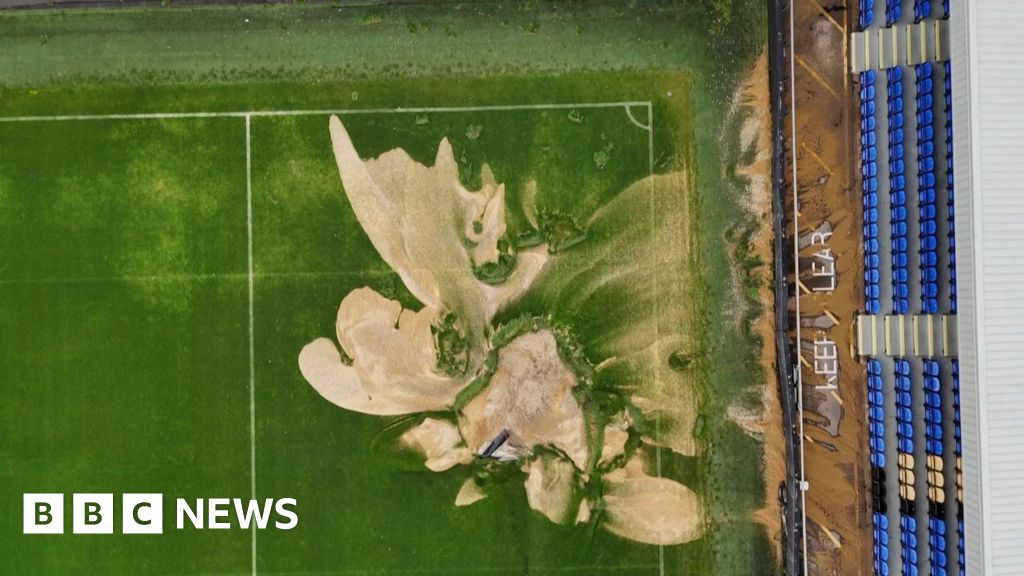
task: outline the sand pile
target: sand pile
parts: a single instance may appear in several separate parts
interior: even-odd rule
[[[479,454],[504,432],[508,434],[506,455],[513,457],[525,457],[531,454],[532,448],[539,445],[551,446],[566,454],[579,469],[586,470],[587,454],[583,413],[571,390],[576,385],[576,377],[559,356],[555,337],[548,329],[519,336],[499,351],[497,367],[488,387],[465,407],[460,418],[460,428],[469,446]]]

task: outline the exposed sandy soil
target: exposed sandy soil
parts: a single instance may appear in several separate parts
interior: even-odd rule
[[[464,444],[458,429],[455,425],[449,422],[432,418],[426,418],[421,424],[402,435],[401,440],[405,445],[418,451],[426,457],[425,466],[434,472],[440,472],[451,468],[457,465],[470,463],[473,458],[473,454]]]
[[[330,130],[334,153],[347,198],[373,245],[424,307],[414,312],[368,288],[353,289],[341,302],[336,323],[337,341],[321,337],[305,347],[298,358],[301,373],[322,396],[338,406],[363,413],[385,415],[449,410],[458,392],[480,373],[489,348],[488,337],[494,313],[528,288],[550,260],[545,245],[518,253],[516,271],[501,285],[488,285],[474,277],[473,267],[499,258],[498,241],[505,233],[504,186],[496,183],[489,168],[483,166],[480,191],[469,191],[461,186],[450,144],[442,139],[433,167],[415,163],[403,149],[393,149],[370,161],[361,159],[339,118],[331,117]],[[557,339],[549,329],[520,335],[497,351],[497,363],[486,387],[459,412],[459,425],[431,417],[401,436],[402,444],[424,455],[426,468],[439,472],[470,462],[478,455],[522,462],[528,504],[555,523],[586,522],[595,503],[578,500],[589,458],[583,412],[573,392],[578,378],[559,356]],[[612,366],[633,376],[623,389],[648,416],[657,415],[662,425],[660,438],[650,439],[685,455],[694,453],[695,397],[688,377],[668,368],[670,352],[688,353],[690,311],[683,291],[688,249],[685,211],[679,211],[688,189],[686,172],[655,176],[633,184],[594,217],[589,229],[607,242],[593,245],[584,262],[559,262],[568,269],[588,271],[634,251],[636,244],[659,246],[652,260],[631,258],[600,277],[596,290],[613,283],[626,283],[636,291],[637,316],[602,344]],[[674,481],[649,475],[640,457],[603,478],[604,528],[620,536],[651,544],[679,544],[700,535],[701,509],[696,493]],[[438,373],[433,327],[445,312],[454,312],[457,331],[468,341],[469,361],[465,376],[451,378]],[[630,423],[625,415],[605,428],[605,442],[597,456],[607,462],[624,451]],[[454,503],[464,507],[486,496],[472,477],[461,486]],[[574,290],[587,290],[567,274]],[[634,207],[645,207],[638,223]]]
[[[817,576],[838,576],[845,573],[841,564],[841,557],[840,552],[843,543],[840,534],[827,532],[819,525],[809,518],[807,529],[808,572]]]
[[[517,297],[530,286],[549,258],[543,248],[518,253],[516,271],[501,285],[489,285],[476,278],[473,269],[474,260],[482,262],[496,257],[494,245],[504,230],[504,187],[495,183],[490,170],[483,171],[480,191],[468,191],[459,181],[458,168],[450,143],[444,138],[439,144],[434,165],[428,168],[416,162],[403,149],[393,149],[371,160],[362,160],[338,116],[332,116],[329,123],[334,153],[346,194],[360,224],[381,256],[401,277],[407,288],[426,308],[455,312],[460,330],[471,342],[470,372],[475,372],[482,361],[481,349],[486,326],[501,307]],[[466,249],[476,243],[478,250]],[[480,232],[474,231],[474,225],[480,225]]]
[[[607,517],[605,528],[615,534],[634,540],[650,544],[669,545],[685,543],[700,537],[702,521],[701,504],[696,494],[688,488],[673,481],[652,476],[647,473],[644,461],[638,455],[625,466],[605,476],[605,510]]]
[[[845,9],[830,12],[834,22],[821,13],[813,2],[794,3],[795,36],[793,43],[798,58],[795,81],[797,139],[793,151],[796,157],[801,234],[806,234],[828,221],[834,231],[826,244],[836,257],[837,285],[833,293],[802,293],[800,314],[807,320],[830,312],[839,323],[831,328],[806,326],[802,330],[806,477],[811,487],[807,493],[808,540],[808,561],[826,574],[860,575],[871,572],[870,499],[868,477],[865,370],[852,355],[852,324],[863,299],[861,236],[861,205],[856,160],[859,156],[852,133],[857,119],[853,107],[853,85],[846,70],[844,44],[846,22],[857,14],[854,2]],[[835,342],[839,355],[838,390],[818,390],[814,387],[825,383],[824,377],[814,374],[811,342],[816,338],[827,338]],[[811,286],[807,259],[823,246],[812,246],[801,250],[803,282]]]
[[[475,479],[471,477],[465,481],[456,497],[455,504],[457,507],[468,506],[486,497],[486,493],[480,488]]]
[[[490,167],[485,164],[481,170],[481,178],[484,190],[493,191],[477,221],[481,227],[479,233],[475,230],[473,221],[466,221],[465,237],[473,243],[472,256],[473,263],[479,266],[488,262],[495,262],[499,259],[498,241],[506,233],[505,212],[505,185],[497,185]]]
[[[509,435],[505,444],[512,451],[506,452],[511,458],[526,457],[536,445],[550,445],[565,453],[580,470],[587,470],[587,454],[585,426],[582,410],[571,392],[577,381],[574,374],[559,358],[555,336],[548,329],[521,335],[499,350],[497,368],[487,388],[467,404],[460,417],[460,427],[469,446],[479,454],[496,438],[506,430]]]
[[[385,415],[405,414],[443,409],[452,403],[458,390],[464,385],[463,380],[443,377],[434,371],[437,361],[431,328],[436,316],[436,310],[425,308],[418,312],[403,309],[397,301],[389,300],[369,288],[361,288],[348,293],[339,307],[336,329],[338,342],[352,363],[345,363],[335,343],[330,338],[320,338],[304,347],[299,356],[299,367],[303,375],[325,399],[343,408],[368,414]]]
[[[576,511],[573,507],[575,493],[580,486],[577,476],[577,471],[571,462],[548,454],[544,454],[531,463],[525,486],[527,499],[531,508],[540,512],[553,522],[560,524],[566,523],[575,518]]]
[[[600,457],[600,463],[604,464],[609,462],[619,455],[623,453],[624,449],[629,437],[628,431],[623,427],[609,425],[605,427],[604,434],[604,443]]]
[[[375,248],[424,307],[419,311],[403,310],[399,302],[388,300],[368,288],[356,289],[343,299],[337,316],[337,339],[341,352],[330,338],[320,338],[303,348],[299,358],[300,371],[324,398],[344,408],[369,414],[392,415],[444,409],[452,403],[457,392],[480,367],[485,355],[485,337],[491,319],[498,309],[527,289],[547,261],[547,251],[541,247],[519,254],[516,270],[501,286],[486,285],[475,277],[472,266],[498,259],[497,241],[505,232],[504,186],[496,183],[489,168],[482,168],[482,189],[474,193],[461,186],[450,143],[441,140],[434,165],[429,168],[413,161],[404,150],[394,149],[372,160],[362,160],[338,116],[332,116],[329,123],[333,151],[348,200]],[[437,357],[430,328],[444,312],[455,312],[458,330],[468,340],[468,377],[450,379],[435,372]]]

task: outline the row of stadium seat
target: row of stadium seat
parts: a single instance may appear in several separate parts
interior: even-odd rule
[[[957,461],[957,517],[958,557],[959,575],[963,576],[966,572],[964,540],[962,487],[962,459],[960,407],[959,363],[958,359],[951,360],[954,424],[955,454]]]
[[[917,574],[917,555],[916,522],[913,516],[913,505],[916,499],[914,464],[913,426],[911,408],[911,396],[910,363],[906,359],[896,358],[894,364],[896,395],[896,406],[898,453],[898,473],[901,503],[900,528],[902,549],[901,556],[901,574]]]
[[[954,420],[955,455],[962,458],[961,431],[960,395],[959,376],[959,364],[957,359],[953,359],[951,363],[952,369],[953,412]]]
[[[944,64],[944,101],[945,123],[946,163],[948,246],[948,260],[949,286],[950,290],[949,303],[951,313],[956,313],[957,309],[955,233],[954,206],[954,188],[952,111],[951,63],[947,60]],[[948,17],[948,7],[945,13]]]
[[[914,453],[912,412],[911,411],[911,386],[909,361],[897,357],[894,361],[896,389],[896,406],[898,451],[913,455]]]
[[[940,366],[938,361],[926,358],[923,362],[923,384],[925,399],[926,451],[929,455],[928,462],[928,477],[930,506],[929,525],[929,576],[947,576],[946,529],[942,504],[945,500],[942,453],[943,455],[942,405],[940,393]]]
[[[886,511],[884,423],[882,370],[881,361],[870,357],[867,362],[870,443],[873,508],[872,513],[873,560],[875,576],[889,576],[889,522]]]
[[[918,576],[917,538],[916,533],[917,524],[914,517],[901,512],[900,520],[901,559],[902,576]]]
[[[964,538],[964,523],[962,518],[958,518],[957,521],[958,547],[958,558],[959,572],[960,576],[964,576],[966,573]]]
[[[873,542],[874,572],[876,576],[888,576],[890,572],[888,564],[889,558],[888,519],[885,514],[878,512],[874,512],[872,517],[873,523]]]
[[[903,93],[902,70],[898,67],[887,71],[887,87],[889,172],[891,221],[890,225],[892,266],[893,314],[909,314],[909,289],[906,262],[907,249],[906,198],[903,155]]]
[[[879,275],[878,196],[875,102],[875,82],[876,74],[873,69],[860,74],[860,94],[863,194],[864,211],[865,281],[865,307],[868,314],[877,314],[881,312],[880,301]]]
[[[902,12],[902,0],[887,0],[886,5],[886,26],[892,26],[899,22]]]
[[[914,5],[914,16],[915,22],[919,22],[929,17],[931,13],[931,0],[915,0]]]
[[[886,464],[885,451],[885,440],[883,384],[881,374],[881,363],[876,359],[868,359],[868,409],[869,431],[870,462],[873,467],[884,469]]]
[[[921,311],[925,314],[938,314],[938,283],[936,197],[933,135],[933,69],[930,61],[915,66],[917,141],[917,165],[919,228],[919,262],[921,277]]]
[[[956,262],[955,221],[954,192],[954,166],[951,65],[947,59],[944,63],[944,98],[946,161],[948,262],[949,284],[949,309],[952,314],[957,314],[957,285]],[[951,362],[952,395],[956,465],[957,513],[957,573],[961,576],[966,575],[963,510],[961,419],[959,371],[959,360],[955,358]],[[943,0],[943,17],[950,18],[950,0]]]
[[[930,568],[929,572],[930,576],[947,576],[946,531],[946,525],[943,519],[931,515],[928,522],[929,534],[929,552]]]
[[[943,453],[942,406],[940,391],[939,364],[937,360],[925,359],[923,363],[924,379],[924,387],[926,453],[941,457]]]
[[[863,30],[870,26],[875,20],[875,0],[860,0],[859,4],[860,6],[860,11],[857,18],[857,21],[860,25],[860,29]]]

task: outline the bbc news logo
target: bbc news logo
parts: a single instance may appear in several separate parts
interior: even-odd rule
[[[270,527],[282,530],[291,530],[298,524],[297,503],[293,498],[254,500],[215,498],[193,500],[178,498],[175,502],[175,529],[248,529],[252,527],[263,529]],[[116,514],[113,493],[75,493],[71,499],[71,526],[73,534],[113,534]],[[120,533],[125,534],[162,534],[164,530],[163,493],[125,493],[120,500]],[[23,534],[63,534],[65,530],[65,495],[60,493],[23,493]]]

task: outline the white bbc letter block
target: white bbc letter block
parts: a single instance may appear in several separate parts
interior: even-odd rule
[[[114,512],[113,499],[113,494],[73,494],[73,534],[113,534],[113,516]]]
[[[163,534],[163,494],[131,494],[125,493],[122,497],[122,534]]]
[[[64,495],[59,493],[25,493],[23,497],[23,534],[64,534],[64,520],[63,511]]]

